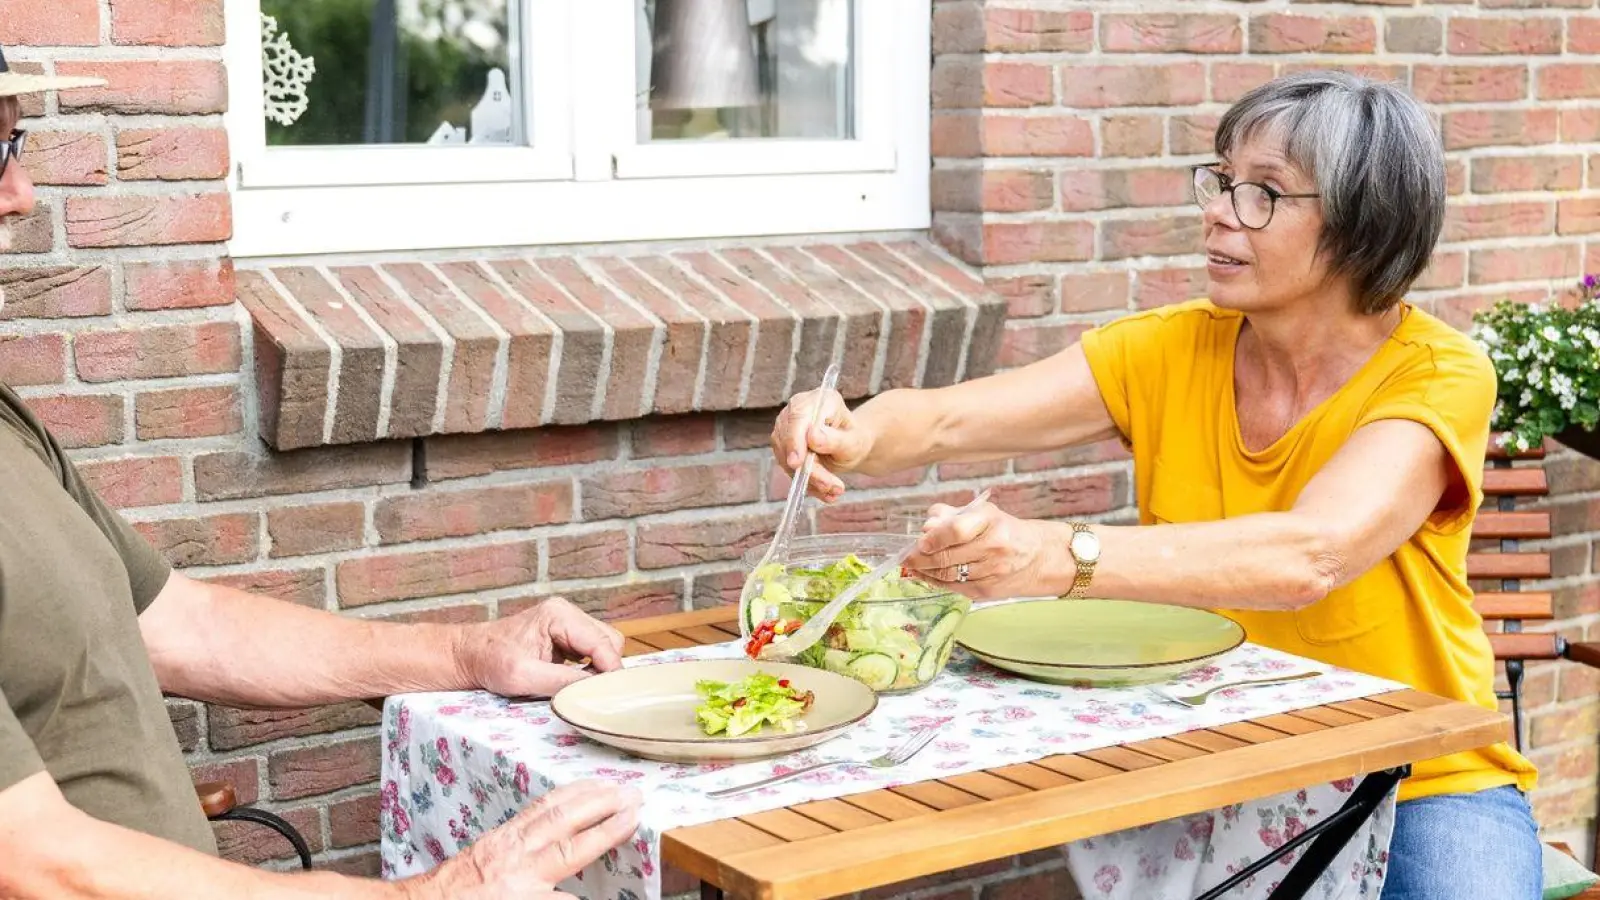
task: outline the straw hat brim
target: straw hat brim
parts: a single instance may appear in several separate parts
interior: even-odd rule
[[[28,74],[13,72],[0,73],[0,97],[13,96],[56,90],[65,90],[105,86],[107,82],[103,79],[91,77],[55,76]]]

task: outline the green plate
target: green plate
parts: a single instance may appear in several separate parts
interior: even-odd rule
[[[1173,679],[1239,646],[1246,639],[1243,627],[1229,618],[1204,610],[1131,601],[1042,599],[974,608],[957,633],[957,642],[972,654],[994,666],[1031,679],[1057,684],[1105,687],[1155,683]]]

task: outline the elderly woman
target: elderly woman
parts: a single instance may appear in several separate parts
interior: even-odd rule
[[[1140,521],[1136,526],[1022,520],[992,506],[929,526],[911,563],[925,578],[974,596],[1087,595],[1218,609],[1239,620],[1258,643],[1494,709],[1492,654],[1470,601],[1465,565],[1496,386],[1490,362],[1467,338],[1402,298],[1428,261],[1441,228],[1446,199],[1443,152],[1424,109],[1401,89],[1333,72],[1281,77],[1249,93],[1224,115],[1215,137],[1216,161],[1193,169],[1194,198],[1201,208],[1210,298],[1127,316],[1083,335],[1081,342],[1027,367],[941,390],[892,390],[851,411],[835,393],[798,395],[776,422],[772,449],[791,472],[808,446],[820,455],[811,490],[828,502],[844,494],[839,472],[879,474],[933,463],[1000,459],[1118,437],[1132,449]],[[1503,743],[1420,763],[1401,789],[1384,898],[1538,898],[1541,850],[1524,792],[1534,784],[1534,767]],[[825,422],[809,432],[806,424],[820,402]]]

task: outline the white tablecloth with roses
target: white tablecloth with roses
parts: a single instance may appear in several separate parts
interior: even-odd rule
[[[583,738],[551,715],[548,702],[516,703],[482,692],[391,696],[385,705],[380,851],[385,878],[405,877],[429,870],[557,785],[594,777],[632,783],[646,794],[642,823],[635,836],[561,887],[587,900],[660,900],[661,831],[855,793],[1144,740],[1400,689],[1402,685],[1247,644],[1182,678],[1185,687],[1312,669],[1326,673],[1314,679],[1217,695],[1203,707],[1191,710],[1142,688],[1099,689],[1055,687],[1008,676],[958,651],[935,683],[913,694],[884,697],[870,718],[840,738],[788,758],[744,765],[694,767],[639,760]],[[1354,786],[1353,778],[1077,842],[1067,848],[1068,864],[1085,897],[1095,900],[1189,900],[1340,808]],[[1377,898],[1394,818],[1392,795],[1327,870],[1311,897]],[[832,768],[757,792],[711,801],[703,792],[825,758],[868,758],[900,743],[911,731],[937,722],[942,736],[909,763],[893,769]],[[738,644],[728,643],[629,658],[628,666],[740,655]],[[1293,856],[1257,875],[1233,896],[1264,898],[1289,869]]]

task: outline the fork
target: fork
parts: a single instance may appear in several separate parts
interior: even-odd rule
[[[882,769],[895,767],[908,761],[928,745],[936,735],[940,726],[935,725],[923,727],[897,748],[867,760],[828,760],[753,782],[708,792],[706,796],[715,799],[719,799],[778,783],[829,767],[856,765]]]
[[[1195,707],[1202,706],[1213,693],[1239,687],[1254,686],[1276,685],[1319,677],[1325,673],[1318,671],[1305,671],[1297,673],[1254,679],[1236,681],[1219,684],[1193,694],[1179,695],[1165,689],[1156,689],[1156,693],[1165,699],[1172,700],[1186,706]]]

